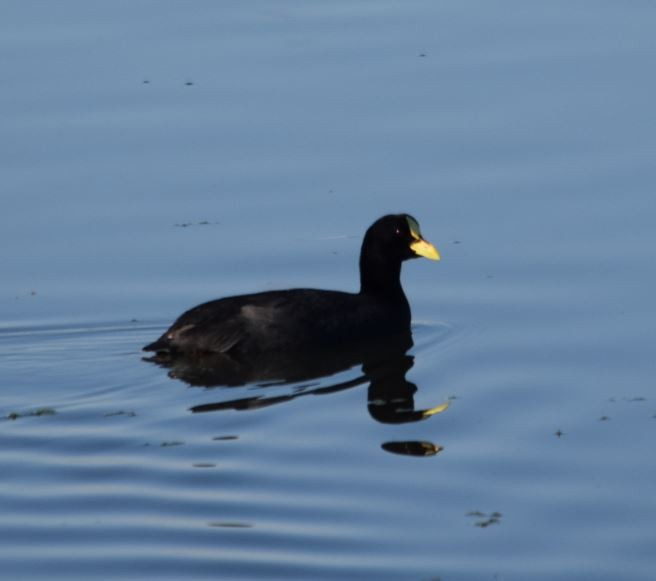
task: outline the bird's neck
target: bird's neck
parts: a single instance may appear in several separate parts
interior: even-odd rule
[[[401,262],[391,262],[383,257],[376,255],[372,255],[365,256],[363,252],[360,257],[360,293],[383,298],[398,299],[406,300],[401,284],[400,276],[401,272]]]

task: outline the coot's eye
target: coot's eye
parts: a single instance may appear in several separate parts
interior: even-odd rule
[[[396,227],[395,230],[395,235],[400,236],[401,234],[402,233],[400,228],[398,227]]]

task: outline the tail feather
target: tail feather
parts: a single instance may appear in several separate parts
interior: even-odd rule
[[[171,346],[168,340],[165,337],[161,337],[154,342],[153,342],[143,347],[142,351],[150,351],[159,352],[170,351]]]

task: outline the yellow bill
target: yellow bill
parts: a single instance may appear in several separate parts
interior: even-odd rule
[[[440,260],[440,255],[435,246],[425,240],[421,239],[411,244],[410,247],[417,255],[436,261]]]
[[[418,223],[412,218],[408,216],[407,219],[411,235],[414,240],[410,245],[411,250],[417,255],[432,260],[440,260],[440,255],[436,248],[422,237]]]

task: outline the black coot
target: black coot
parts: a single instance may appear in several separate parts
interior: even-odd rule
[[[439,254],[433,245],[423,239],[417,221],[408,214],[385,215],[372,224],[364,236],[360,257],[360,291],[356,293],[314,289],[298,289],[271,291],[214,300],[197,306],[182,314],[160,338],[144,347],[144,351],[153,351],[163,355],[210,353],[223,353],[240,359],[265,354],[320,350],[344,346],[356,342],[377,340],[410,332],[410,308],[399,279],[403,260],[420,257],[439,260]]]

